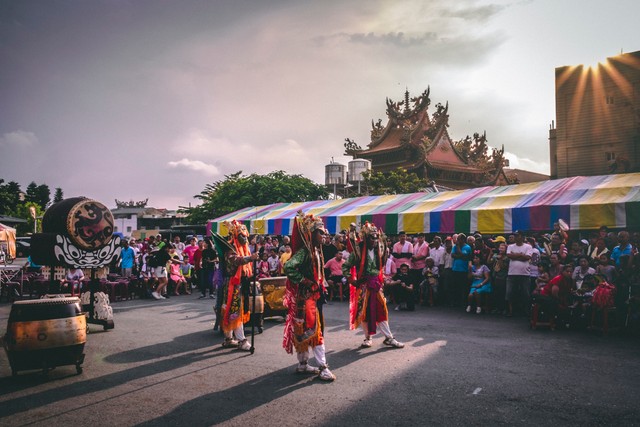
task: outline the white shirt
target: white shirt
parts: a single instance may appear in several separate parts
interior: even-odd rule
[[[435,266],[437,267],[440,265],[444,264],[444,255],[446,250],[444,246],[443,247],[442,245],[437,248],[433,247],[430,248],[430,255],[429,255],[434,261]]]
[[[511,259],[509,265],[508,276],[530,276],[530,266],[529,261],[523,261]],[[524,242],[521,246],[514,243],[507,247],[507,254],[516,254],[525,255],[531,257],[533,250],[532,246]]]

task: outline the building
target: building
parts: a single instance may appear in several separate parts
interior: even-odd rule
[[[114,217],[114,232],[122,233],[125,237],[143,238],[160,233],[162,231],[169,230],[183,226],[185,222],[186,215],[165,209],[158,209],[150,207],[130,206],[121,206],[111,210]]]
[[[549,138],[550,150],[551,179],[579,176],[589,176],[640,171],[640,51],[607,58],[605,62],[592,67],[583,65],[558,67],[555,71],[556,121],[551,126]]]
[[[398,168],[403,168],[410,172],[414,172],[426,182],[434,182],[438,185],[454,189],[463,189],[484,186],[509,184],[513,182],[502,172],[506,162],[503,156],[504,149],[492,149],[487,145],[486,134],[476,134],[458,141],[453,141],[448,132],[449,120],[448,105],[437,104],[431,116],[428,110],[431,102],[429,95],[431,90],[427,89],[418,97],[411,98],[406,90],[403,102],[394,102],[387,98],[386,103],[387,123],[383,124],[381,119],[375,124],[372,120],[371,141],[366,149],[362,149],[349,140],[350,147],[345,146],[347,155],[371,161],[371,167],[374,172],[389,172]]]

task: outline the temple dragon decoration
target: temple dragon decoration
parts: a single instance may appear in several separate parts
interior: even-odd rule
[[[440,186],[456,189],[463,189],[483,186],[502,185],[517,183],[517,178],[506,176],[503,170],[505,165],[504,146],[500,149],[490,148],[487,144],[486,133],[469,136],[454,142],[448,134],[449,120],[448,105],[436,104],[431,118],[428,111],[430,104],[430,87],[419,96],[411,98],[407,89],[403,101],[395,102],[387,97],[386,102],[387,123],[383,126],[382,119],[371,122],[371,141],[365,150],[348,138],[345,147],[345,154],[353,157],[371,160],[373,172],[389,172],[398,168],[402,168],[415,173],[426,181],[434,181]]]

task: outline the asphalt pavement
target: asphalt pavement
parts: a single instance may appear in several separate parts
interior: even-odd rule
[[[363,332],[348,330],[348,302],[335,302],[325,306],[327,359],[337,379],[332,384],[294,373],[296,358],[282,349],[283,320],[266,320],[264,332],[255,336],[255,354],[221,348],[222,337],[213,331],[213,300],[199,300],[195,294],[161,301],[136,300],[113,303],[115,326],[110,332],[91,324],[85,351],[84,373],[77,375],[74,366],[58,367],[45,376],[40,371],[25,371],[12,378],[6,354],[0,355],[0,426],[42,425],[193,426],[224,425],[262,426],[483,425],[639,425],[640,343],[637,337],[612,334],[605,337],[589,332],[530,330],[524,318],[469,314],[460,308],[420,307],[414,312],[390,312],[390,326],[397,339],[406,343],[405,349],[391,349],[382,344],[383,337],[376,334],[372,348],[362,349]],[[4,335],[11,304],[0,303],[0,332]]]

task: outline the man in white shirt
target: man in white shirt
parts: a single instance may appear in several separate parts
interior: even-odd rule
[[[528,312],[530,273],[530,261],[533,251],[532,246],[524,242],[523,232],[517,231],[514,234],[516,243],[508,245],[507,250],[507,256],[510,260],[506,286],[506,294],[505,298],[508,305],[508,317],[513,317],[513,303],[520,299],[524,306]]]

